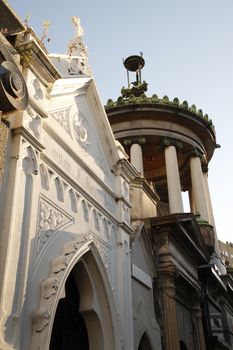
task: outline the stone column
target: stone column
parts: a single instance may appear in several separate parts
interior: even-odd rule
[[[215,229],[215,255],[221,260],[221,264],[216,264],[221,267],[220,268],[221,271],[223,263],[222,264],[220,248],[218,239],[217,234],[214,217],[212,206],[211,199],[208,182],[208,169],[206,165],[203,169],[203,177],[205,192],[206,201],[208,210],[209,218],[209,222]]]
[[[195,204],[193,199],[192,190],[191,188],[189,191],[189,199],[190,209],[192,213],[195,213],[196,209],[195,211]]]
[[[175,270],[174,265],[170,264],[168,265],[159,267],[159,273],[160,279],[159,288],[161,295],[162,299],[163,313],[163,329],[165,350],[180,350],[179,339],[179,334],[176,313],[175,287]]]
[[[209,215],[208,210],[205,193],[205,187],[200,157],[201,157],[201,153],[196,150],[195,150],[193,154],[190,159],[190,168],[191,176],[192,190],[192,194],[194,202],[195,210],[195,214],[199,213],[200,214],[202,219],[208,222],[209,222]]]
[[[212,206],[210,194],[208,183],[208,170],[206,165],[203,170],[203,177],[205,192],[205,194],[207,205],[209,217],[209,223],[214,227],[215,227],[215,223],[214,218]]]
[[[127,145],[131,145],[130,150],[130,162],[141,175],[144,176],[143,159],[142,145],[145,144],[146,140],[146,139],[142,137],[143,138],[138,138],[127,140],[126,139],[124,143]]]
[[[204,329],[203,330],[202,314],[200,304],[197,304],[193,309],[193,313],[194,319],[193,321],[195,325],[195,328],[196,334],[194,333],[195,340],[197,343],[197,348],[200,350],[206,350],[205,340]]]
[[[131,163],[142,176],[144,175],[143,163],[142,152],[142,146],[139,144],[135,143],[131,145],[130,152],[130,157]]]
[[[177,145],[176,141],[172,142],[169,140],[165,140],[164,144],[165,146],[165,158],[166,170],[167,182],[169,202],[170,214],[175,213],[182,213],[183,211],[183,205],[182,201],[181,188],[178,165],[176,149],[175,145]]]

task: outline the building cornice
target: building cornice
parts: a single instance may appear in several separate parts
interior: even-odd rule
[[[109,116],[116,111],[123,109],[130,108],[128,109],[154,108],[167,111],[169,110],[174,113],[174,112],[180,114],[184,114],[188,116],[192,116],[203,122],[212,132],[215,136],[215,131],[214,126],[212,121],[207,114],[203,114],[201,109],[197,110],[196,106],[194,104],[189,107],[188,102],[184,100],[181,104],[178,98],[174,98],[173,100],[169,100],[168,96],[164,96],[163,98],[159,98],[156,94],[150,97],[143,95],[139,97],[131,96],[128,98],[119,97],[117,101],[113,101],[109,99],[105,108],[106,111]]]
[[[33,29],[29,29],[23,33],[18,35],[15,47],[19,53],[21,57],[21,61],[22,65],[28,67],[35,75],[46,87],[50,87],[56,80],[61,78],[61,76],[57,70],[51,62],[48,56],[48,52],[40,40],[36,36],[32,30]]]

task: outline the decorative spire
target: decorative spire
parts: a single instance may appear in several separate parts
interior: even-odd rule
[[[84,36],[84,31],[81,25],[80,19],[78,17],[74,16],[73,16],[71,20],[75,27],[75,38],[70,41],[68,47],[68,54],[71,56],[76,56],[87,57],[87,48],[84,44],[82,38],[83,34]]]
[[[147,84],[144,80],[142,83],[141,73],[141,69],[145,66],[145,62],[142,56],[143,54],[144,53],[140,52],[140,56],[136,55],[130,56],[124,60],[123,61],[124,66],[127,70],[127,74],[128,88],[123,87],[121,91],[122,95],[122,97],[126,98],[130,96],[131,95],[138,97],[144,94],[147,89]],[[129,72],[135,72],[136,77],[135,81],[130,82],[129,76]]]
[[[75,28],[75,35],[74,39],[71,40],[68,45],[68,54],[73,60],[71,61],[71,65],[69,69],[69,74],[71,75],[82,74],[91,75],[91,73],[90,69],[88,65],[88,50],[86,46],[85,46],[82,38],[84,34],[84,31],[81,25],[81,22],[79,18],[75,16],[74,15],[71,19],[73,24]]]

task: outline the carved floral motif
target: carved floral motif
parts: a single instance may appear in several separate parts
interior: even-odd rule
[[[44,197],[41,196],[39,206],[38,229],[37,239],[36,256],[37,258],[45,247],[51,237],[55,235],[57,231],[62,229],[73,223],[74,219],[68,214]]]
[[[96,247],[100,255],[102,260],[105,267],[108,272],[109,273],[110,273],[111,267],[111,263],[110,254],[111,250],[110,246],[105,243],[102,241],[97,237],[93,234],[90,235],[93,240]]]
[[[52,117],[64,128],[69,135],[71,134],[70,130],[69,119],[69,115],[71,106],[67,107],[66,107],[55,110],[49,112]]]

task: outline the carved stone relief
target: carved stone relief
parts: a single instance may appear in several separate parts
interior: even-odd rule
[[[81,26],[79,17],[73,16],[72,21],[75,27],[75,38],[69,42],[68,49],[70,64],[68,71],[70,75],[91,75],[91,71],[88,64],[88,52],[87,48],[84,44],[82,38],[84,32]]]
[[[12,47],[9,47],[0,42],[0,109],[3,112],[8,112],[16,110],[26,110],[28,103],[28,93],[26,85],[23,77],[21,73],[16,64],[12,58],[12,49],[17,53]]]
[[[39,199],[39,205],[38,218],[37,227],[38,227],[36,243],[36,263],[37,263],[42,253],[49,242],[54,236],[57,232],[74,223],[74,219],[67,213],[53,203],[45,197],[41,195]]]
[[[66,172],[67,176],[72,178],[80,185],[106,209],[111,213],[114,214],[116,209],[116,202],[113,196],[108,192],[93,178],[89,176],[88,172],[84,169],[66,152],[61,147],[61,146],[47,135],[44,134],[42,142],[45,147],[44,153],[56,163],[62,170]],[[93,154],[93,162],[95,160]],[[94,148],[91,144],[90,146]]]
[[[75,139],[85,151],[86,151],[92,156],[95,163],[102,169],[106,169],[102,152],[101,151],[98,144],[98,141],[95,134],[93,133],[93,129],[90,129],[89,125],[88,124],[88,120],[82,112],[78,111],[74,114],[73,119],[73,130]]]
[[[38,79],[34,78],[32,81],[32,85],[34,89],[34,93],[33,97],[37,100],[43,99],[44,95],[42,90],[41,87],[40,83]]]
[[[93,240],[95,244],[96,248],[97,248],[102,260],[105,267],[108,272],[108,273],[110,277],[111,267],[111,248],[108,244],[103,241],[98,237],[92,233],[90,233],[90,236]]]
[[[85,117],[79,111],[75,113],[73,117],[73,125],[75,137],[79,144],[84,148],[85,148],[90,144],[88,136],[87,126],[87,122]]]
[[[39,306],[33,313],[32,319],[33,331],[31,345],[30,349],[47,349],[49,340],[49,331],[48,326],[51,320],[52,313],[53,313],[56,306],[56,301],[58,297],[58,292],[61,293],[61,288],[64,282],[64,276],[68,267],[72,268],[72,264],[71,262],[75,255],[80,251],[80,256],[82,255],[81,251],[84,246],[87,247],[91,244],[92,240],[85,234],[79,234],[77,239],[72,241],[67,242],[63,247],[61,255],[52,260],[52,266],[50,274],[47,279],[42,282],[41,296]]]
[[[70,112],[71,106],[67,106],[69,107],[60,108],[49,112],[50,115],[62,126],[69,135],[71,135],[69,119]]]

